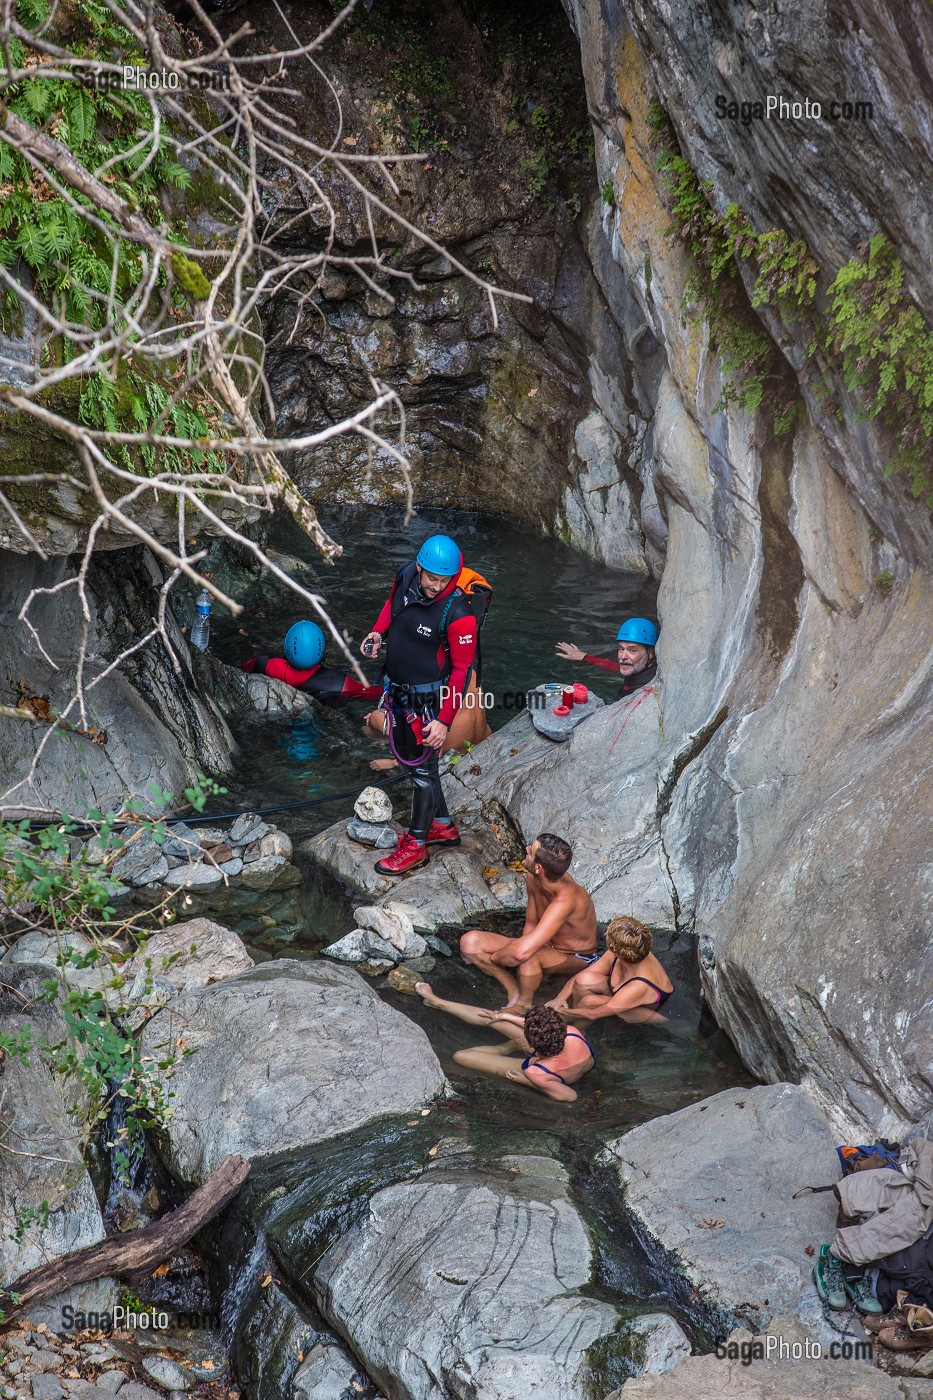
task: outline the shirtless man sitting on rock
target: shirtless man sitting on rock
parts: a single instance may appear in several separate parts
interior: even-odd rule
[[[567,872],[572,859],[572,849],[564,839],[550,833],[543,833],[527,846],[524,863],[528,900],[523,932],[518,938],[475,929],[463,934],[459,945],[463,958],[497,980],[509,995],[506,1006],[520,1012],[528,1010],[544,976],[571,975],[596,958],[596,912],[590,896]]]

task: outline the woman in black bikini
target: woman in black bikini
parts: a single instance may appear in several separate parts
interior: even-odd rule
[[[667,1018],[659,1014],[673,992],[673,985],[653,952],[651,930],[637,919],[624,916],[612,920],[606,931],[607,952],[568,981],[557,997],[546,1004],[564,1015],[569,1015],[576,1019],[591,1021],[616,1016],[630,1023],[665,1022]]]
[[[436,996],[427,982],[419,982],[415,989],[427,1005],[447,1012],[468,1024],[498,1030],[506,1039],[504,1044],[479,1046],[455,1052],[453,1058],[460,1065],[529,1085],[552,1099],[564,1102],[576,1101],[577,1095],[571,1086],[595,1066],[592,1048],[575,1027],[565,1024],[560,1015],[547,1006],[534,1007],[526,1013],[490,1010],[445,1000]],[[515,1051],[528,1052],[522,1060]]]

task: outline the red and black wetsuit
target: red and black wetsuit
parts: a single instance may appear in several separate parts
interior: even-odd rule
[[[382,686],[365,686],[355,679],[333,668],[321,664],[305,669],[295,669],[283,658],[259,654],[242,663],[242,669],[252,673],[263,674],[322,699],[338,697],[377,700],[382,694]]]
[[[621,700],[635,691],[651,683],[657,675],[657,662],[655,658],[643,670],[630,676],[624,678],[622,685],[615,698]],[[617,660],[596,657],[590,654],[585,654],[583,660],[600,668],[618,675],[620,674]]]
[[[385,670],[394,719],[393,738],[400,757],[413,760],[423,748],[405,717],[412,710],[426,718],[437,718],[449,728],[460,702],[476,652],[478,625],[465,597],[453,579],[438,597],[429,600],[420,588],[416,564],[410,563],[400,571],[372,629],[387,639]],[[416,768],[410,770],[414,782],[410,835],[423,842],[434,819],[450,819],[440,782],[438,750],[428,750]]]

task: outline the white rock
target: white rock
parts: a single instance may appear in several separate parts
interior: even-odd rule
[[[360,928],[371,929],[401,952],[405,952],[409,940],[414,937],[413,925],[407,914],[375,906],[364,906],[354,910],[354,916]]]
[[[292,860],[293,848],[291,840],[285,832],[278,829],[273,829],[260,839],[260,854],[264,856],[281,856],[287,861]]]
[[[370,785],[360,793],[354,804],[354,812],[364,822],[375,823],[388,822],[392,816],[392,803],[387,793],[382,789]]]

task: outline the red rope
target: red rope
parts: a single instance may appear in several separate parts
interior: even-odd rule
[[[641,693],[638,698],[632,705],[631,701],[629,708],[626,712],[623,722],[609,749],[609,754],[611,754],[629,719],[634,712],[643,701],[649,694],[654,695],[653,688],[649,686],[643,688]]]

